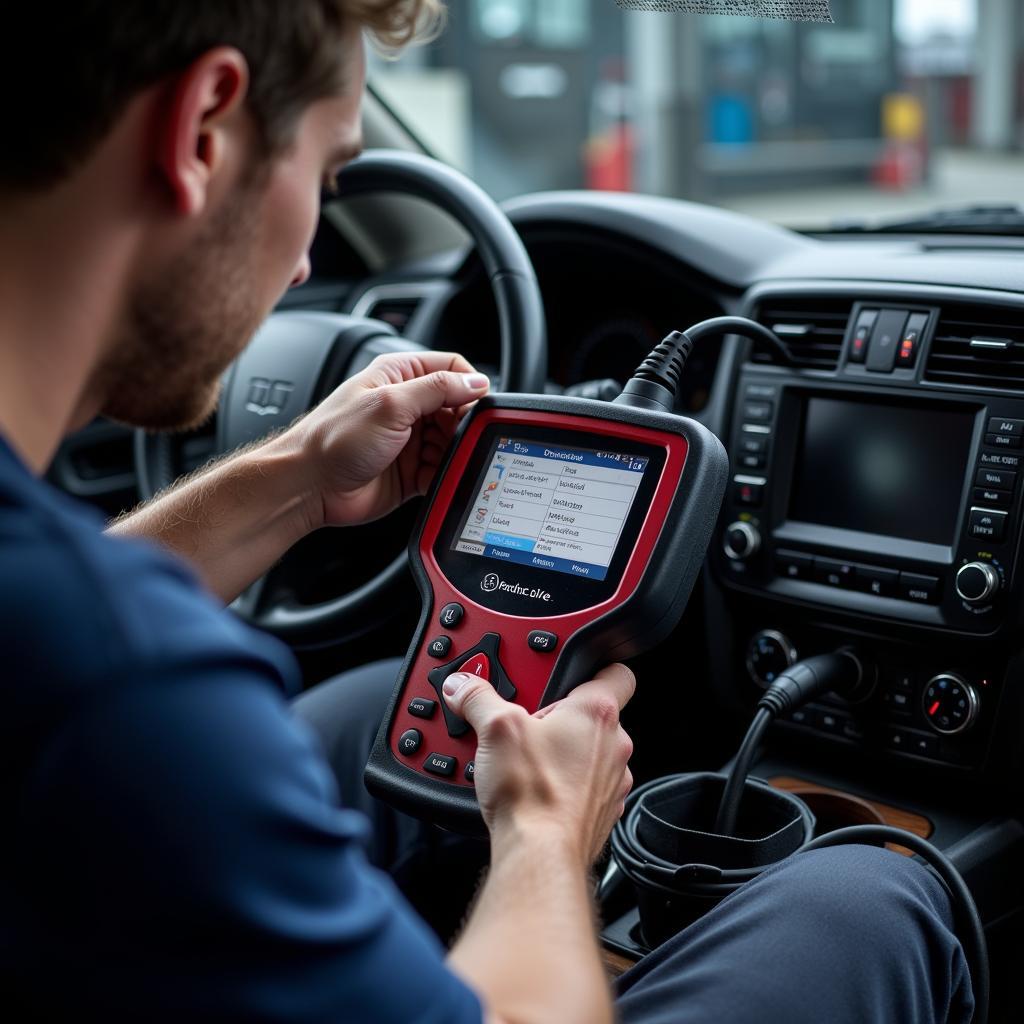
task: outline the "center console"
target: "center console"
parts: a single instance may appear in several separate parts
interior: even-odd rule
[[[826,701],[797,712],[788,727],[829,742],[976,771],[984,762],[1007,670],[1006,638],[1019,621],[1021,586],[1016,566],[1020,528],[1024,393],[938,383],[924,373],[944,306],[883,294],[873,298],[851,294],[834,371],[744,361],[736,377],[731,419],[724,435],[731,458],[731,481],[711,562],[740,636],[736,673],[755,692],[795,659],[849,643],[869,655],[873,674],[857,702]],[[964,360],[1013,345],[1013,340],[964,331]],[[783,339],[806,324],[766,323]]]

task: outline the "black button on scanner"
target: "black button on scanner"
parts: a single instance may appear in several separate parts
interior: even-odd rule
[[[407,756],[414,754],[419,749],[422,742],[422,734],[416,729],[409,729],[402,734],[398,742],[398,748],[400,753]]]
[[[445,777],[449,777],[453,776],[456,770],[458,762],[454,756],[433,752],[425,760],[423,764],[424,770],[433,774]]]
[[[544,653],[548,653],[554,650],[558,643],[558,639],[557,635],[551,632],[540,630],[533,630],[528,634],[527,642],[530,648],[536,651]]]
[[[409,714],[415,717],[426,719],[432,718],[436,710],[437,702],[426,698],[416,697],[411,700],[408,706],[408,710]]]
[[[445,628],[453,628],[458,625],[462,619],[464,614],[464,610],[462,606],[455,601],[444,606],[441,611],[439,618],[440,625]]]
[[[442,635],[434,638],[428,643],[427,652],[430,657],[437,658],[444,658],[448,653],[451,646],[451,639],[447,636]]]

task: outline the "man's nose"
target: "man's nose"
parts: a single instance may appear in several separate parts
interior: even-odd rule
[[[295,287],[304,283],[309,279],[311,272],[311,264],[308,252],[305,252],[296,268],[289,287]]]

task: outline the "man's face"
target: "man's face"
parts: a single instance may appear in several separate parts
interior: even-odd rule
[[[303,282],[309,275],[308,250],[316,229],[322,186],[360,147],[360,106],[365,76],[362,37],[354,31],[345,40],[341,57],[348,71],[345,95],[314,101],[300,118],[292,147],[248,173],[248,179],[214,209],[210,209],[191,242],[135,288],[129,300],[123,329],[98,375],[97,390],[104,399],[103,414],[122,422],[151,429],[187,429],[204,421],[216,406],[222,375],[289,286]]]

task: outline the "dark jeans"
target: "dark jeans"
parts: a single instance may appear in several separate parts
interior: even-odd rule
[[[970,981],[961,946],[952,932],[952,910],[944,888],[931,871],[909,858],[871,847],[843,847],[792,856],[755,879],[627,972],[617,984],[617,1009],[624,1024],[731,1024],[737,1022],[800,1024],[968,1022],[973,1008]],[[398,813],[369,796],[362,783],[362,770],[400,664],[396,659],[368,665],[320,685],[296,701],[296,710],[321,736],[345,805],[363,810],[373,823],[372,861],[395,876],[403,890],[443,934],[451,934],[464,912],[486,859],[485,845],[447,834]],[[444,893],[445,920],[425,895]]]

